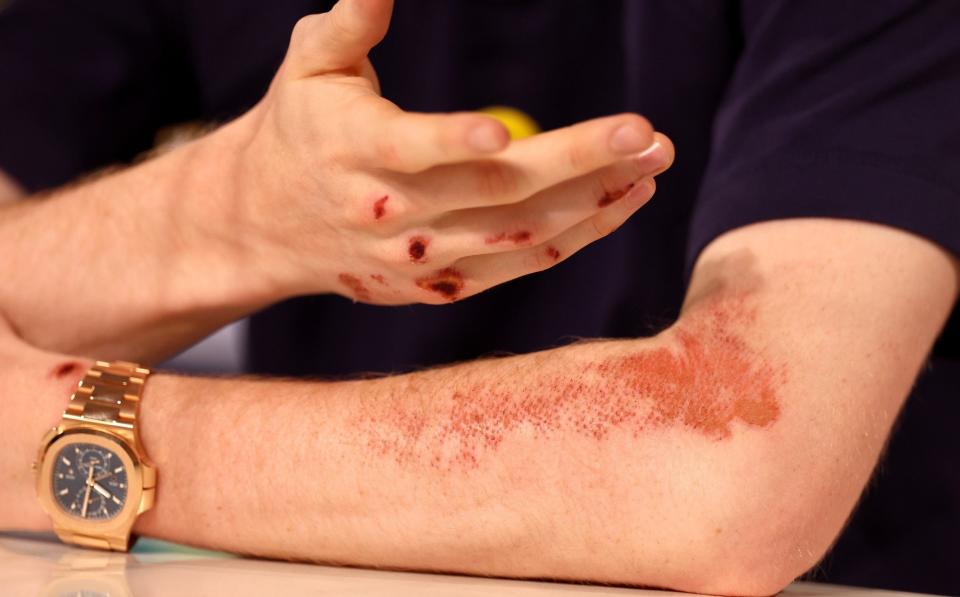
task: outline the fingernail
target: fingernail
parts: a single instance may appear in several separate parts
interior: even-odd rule
[[[620,153],[627,153],[636,152],[648,147],[649,141],[649,134],[644,128],[635,123],[624,124],[615,131],[610,138],[610,146],[613,151]]]
[[[489,124],[483,124],[473,128],[468,135],[467,141],[470,147],[476,151],[486,153],[490,153],[498,151],[502,149],[506,146],[508,140],[504,130],[500,127]]]
[[[666,157],[665,149],[659,141],[654,141],[651,145],[638,154],[638,157],[642,157],[644,158],[649,157],[665,159]]]
[[[656,140],[648,149],[639,154],[638,158],[643,160],[643,162],[650,165],[655,174],[661,173],[669,163],[670,157],[665,146]]]

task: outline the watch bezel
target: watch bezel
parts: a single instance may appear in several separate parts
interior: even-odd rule
[[[108,432],[84,428],[59,431],[42,447],[43,452],[36,478],[36,490],[42,508],[51,517],[54,527],[96,536],[128,532],[140,512],[144,490],[143,475],[143,464],[135,452],[124,439]],[[123,506],[115,517],[105,520],[87,520],[71,515],[64,511],[56,501],[53,492],[53,483],[52,474],[56,456],[62,448],[75,443],[90,443],[112,451],[120,458],[127,471],[127,495]]]

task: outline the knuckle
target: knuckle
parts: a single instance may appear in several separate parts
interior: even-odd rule
[[[322,22],[324,38],[338,42],[348,40],[354,37],[353,32],[346,19],[342,18],[343,16],[334,12],[317,15],[323,18]]]
[[[397,272],[401,272],[403,268],[410,265],[410,260],[407,256],[407,249],[405,244],[396,240],[387,240],[383,242],[375,243],[371,249],[371,255],[378,263],[383,265],[390,271]]]
[[[308,40],[312,38],[324,15],[317,14],[301,17],[295,24],[292,30],[290,43],[291,47],[302,47]]]
[[[367,243],[364,252],[364,258],[376,264],[377,268],[394,276],[405,278],[410,274],[411,261],[407,255],[407,248],[405,243],[393,238],[382,238]]]
[[[389,170],[400,170],[403,164],[400,150],[394,139],[389,134],[376,138],[373,149],[375,158],[379,165]]]
[[[446,243],[438,242],[434,234],[424,228],[416,230],[408,230],[388,244],[388,253],[381,255],[381,259],[396,269],[405,269],[410,272],[423,272],[425,267],[429,269],[442,268],[448,266],[453,259],[448,250]]]
[[[371,180],[364,185],[368,191],[360,195],[361,198],[350,202],[349,207],[345,210],[344,225],[353,230],[362,230],[371,237],[377,239],[385,239],[397,233],[398,227],[402,227],[409,213],[410,206],[401,193],[396,192],[395,188],[388,185],[383,185]]]
[[[352,203],[344,210],[340,223],[343,228],[353,231],[365,230],[371,227],[371,216],[364,207],[358,203]]]

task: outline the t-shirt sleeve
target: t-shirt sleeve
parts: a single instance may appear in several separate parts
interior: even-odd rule
[[[104,166],[129,161],[152,145],[157,128],[180,120],[189,110],[189,74],[177,52],[157,3],[128,0],[15,0],[4,9],[0,0],[0,168],[31,192],[57,186]]]
[[[689,272],[702,249],[714,238],[729,230],[757,222],[794,217],[828,217],[861,220],[893,226],[924,236],[960,256],[960,2],[949,0],[931,1],[877,0],[867,3],[809,0],[755,0],[742,2],[741,23],[744,49],[715,120],[710,160],[692,218],[687,265]]]

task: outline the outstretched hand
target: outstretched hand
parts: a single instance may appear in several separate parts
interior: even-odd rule
[[[406,112],[380,96],[378,82],[366,54],[386,35],[392,8],[391,0],[341,0],[329,13],[307,16],[295,26],[287,55],[265,98],[239,122],[247,122],[250,132],[238,164],[237,179],[241,184],[236,210],[245,223],[245,235],[259,254],[269,257],[272,273],[300,293],[336,292],[359,301],[376,304],[444,303],[476,294],[498,284],[550,267],[617,228],[654,195],[653,176],[668,168],[673,158],[672,144],[640,116],[627,114],[597,119],[512,143],[499,121],[478,113],[428,114]]]

